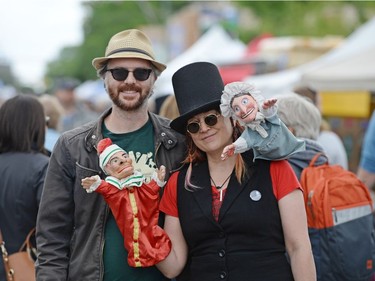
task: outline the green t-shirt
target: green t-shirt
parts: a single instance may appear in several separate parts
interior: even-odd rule
[[[128,254],[124,246],[124,240],[122,235],[111,212],[109,213],[105,229],[105,240],[103,257],[104,267],[104,281],[157,281],[166,280],[156,267],[136,268],[129,266],[127,260]],[[105,127],[104,122],[102,128],[104,137],[110,138],[112,142],[118,145],[122,148],[127,151],[128,155],[132,158],[135,169],[140,170],[145,176],[148,182],[151,178],[152,174],[156,167],[154,160],[154,148],[153,127],[150,120],[145,125],[136,131],[124,134],[115,134],[111,132]]]

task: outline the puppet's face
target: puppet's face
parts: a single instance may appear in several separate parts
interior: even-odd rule
[[[251,95],[246,94],[234,98],[231,105],[234,112],[237,118],[242,121],[246,123],[250,123],[251,121],[255,120],[257,112],[258,112],[258,106],[255,100]]]
[[[132,161],[129,157],[127,153],[123,151],[119,151],[113,155],[105,166],[105,169],[107,173],[111,176],[115,177],[118,179],[122,179],[127,177],[133,174],[134,170],[134,168],[132,165]]]

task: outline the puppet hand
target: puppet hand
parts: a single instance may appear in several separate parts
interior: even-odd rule
[[[263,109],[267,109],[275,105],[277,101],[277,99],[273,98],[274,99],[269,99],[264,101],[263,105]]]
[[[89,193],[93,192],[96,188],[100,185],[101,181],[100,177],[98,175],[94,175],[96,176],[87,177],[81,180],[81,184],[84,189],[86,189],[86,192]]]
[[[229,156],[230,157],[234,155],[235,147],[235,145],[233,144],[231,144],[227,146],[223,149],[222,155],[221,153],[221,158],[222,160],[226,160]]]

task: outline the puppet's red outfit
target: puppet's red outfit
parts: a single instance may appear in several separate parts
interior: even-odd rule
[[[168,236],[162,228],[158,226],[159,208],[159,192],[160,188],[153,179],[148,184],[144,183],[139,187],[126,187],[121,190],[106,181],[102,180],[100,185],[95,191],[103,195],[104,199],[108,204],[113,214],[119,228],[124,238],[124,245],[128,252],[128,262],[131,267],[147,267],[152,266],[166,258],[170,252],[171,248],[171,242]]]

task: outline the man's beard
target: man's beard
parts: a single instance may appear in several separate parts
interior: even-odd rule
[[[151,89],[147,92],[142,92],[142,88],[135,86],[137,85],[129,84],[125,84],[121,86],[116,91],[110,88],[109,87],[108,92],[109,96],[114,104],[118,107],[125,111],[135,111],[142,107],[144,103],[146,103],[148,99],[152,94],[153,93],[153,89]],[[134,102],[133,100],[131,103],[125,100],[125,101],[120,99],[119,97],[119,93],[124,91],[134,91],[138,93],[140,97]]]

